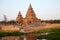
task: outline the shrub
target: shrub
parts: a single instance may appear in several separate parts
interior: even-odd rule
[[[3,36],[17,36],[25,34],[24,33],[16,31],[12,31],[14,32],[0,32],[0,37]]]

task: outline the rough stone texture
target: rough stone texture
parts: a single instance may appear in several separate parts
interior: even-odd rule
[[[42,23],[40,22],[42,21],[37,18],[35,13],[31,5],[31,3],[29,7],[30,8],[28,8],[26,16],[24,20],[24,24],[27,25],[33,23],[38,23],[36,22],[40,23]]]
[[[19,12],[19,13],[16,19],[17,24],[18,23],[22,23],[23,19],[23,18],[20,11]]]
[[[35,12],[34,11],[31,5],[31,3],[27,11],[26,18],[31,19],[32,18],[36,18]]]
[[[19,13],[17,19],[16,17],[16,22],[20,23],[20,22],[24,25],[28,25],[32,23],[41,23],[41,20],[37,18],[33,9],[30,3],[29,9],[28,7],[27,13],[25,18],[24,19],[19,11]],[[22,20],[23,20],[23,21],[22,22]]]

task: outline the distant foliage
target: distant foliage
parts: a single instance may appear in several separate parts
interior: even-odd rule
[[[0,21],[0,26],[2,24],[6,24],[6,21]]]
[[[8,16],[4,15],[3,14],[4,20],[0,21],[0,26],[1,24],[3,25],[7,25],[10,24],[8,25],[12,24],[16,24],[16,21],[15,20],[11,20],[9,21],[8,22],[7,17]]]
[[[6,23],[8,24],[16,24],[16,21],[15,20],[11,20]]]
[[[60,23],[60,19],[58,20],[44,20],[44,22],[49,23]]]
[[[8,24],[6,25],[11,24],[16,24],[16,21],[15,20],[11,20],[9,21],[5,22],[7,21],[0,21],[0,24]]]

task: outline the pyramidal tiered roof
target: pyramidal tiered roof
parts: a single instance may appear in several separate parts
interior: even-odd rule
[[[19,12],[19,13],[16,19],[17,22],[21,22],[23,18],[20,11]]]
[[[23,22],[21,21],[25,19],[26,20],[31,20],[29,19],[33,20],[37,19],[34,11],[30,3],[29,9],[28,7],[27,13],[25,18],[23,18],[20,11],[19,12],[19,13],[16,19],[17,22]]]
[[[30,3],[30,5],[27,12],[26,17],[27,18],[36,18],[36,16],[34,11],[31,5]]]

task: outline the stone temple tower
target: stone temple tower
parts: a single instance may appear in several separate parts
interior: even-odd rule
[[[16,22],[20,24],[22,24],[23,20],[23,18],[20,11],[19,11],[18,15],[16,19]]]
[[[31,5],[31,3],[27,11],[26,17],[24,19],[24,24],[28,25],[29,24],[40,22],[40,21],[36,16],[34,11]]]
[[[33,9],[31,5],[32,4],[30,4],[26,14],[26,17],[24,19],[22,16],[20,10],[19,13],[16,19],[16,22],[21,24],[24,25],[28,25],[35,24],[33,25],[41,23],[41,20],[37,18]]]
[[[27,18],[29,19],[36,18],[35,12],[34,11],[31,5],[30,3],[30,5],[27,12],[26,17]]]

